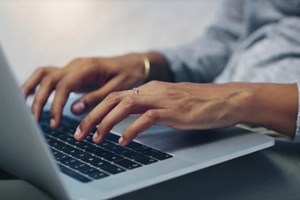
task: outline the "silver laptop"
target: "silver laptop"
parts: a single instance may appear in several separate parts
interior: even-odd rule
[[[83,142],[76,142],[72,137],[72,125],[79,123],[70,113],[68,108],[65,109],[65,116],[62,123],[62,130],[50,130],[47,123],[47,111],[43,116],[46,122],[41,121],[38,125],[34,120],[29,108],[26,104],[3,53],[0,48],[0,89],[1,93],[0,104],[0,167],[38,187],[56,199],[106,199],[120,195],[182,175],[269,147],[274,144],[274,139],[268,136],[250,132],[246,130],[235,127],[223,129],[203,131],[181,131],[162,126],[155,126],[138,136],[135,141],[131,143],[125,148],[119,146],[115,143],[118,137],[134,117],[128,118],[115,127],[104,143],[97,145],[90,140],[90,136]]]

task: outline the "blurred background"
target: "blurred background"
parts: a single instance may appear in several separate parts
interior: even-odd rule
[[[0,0],[0,41],[19,83],[23,83],[28,77],[37,67],[50,65],[59,66],[63,66],[76,57],[105,56],[110,56],[137,51],[144,51],[157,48],[166,47],[172,47],[191,40],[200,35],[203,30],[213,18],[215,11],[220,0],[45,0],[41,1],[35,0]]]

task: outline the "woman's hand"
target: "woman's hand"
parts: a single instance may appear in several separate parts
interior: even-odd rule
[[[110,93],[114,91],[118,91],[128,89],[141,84],[145,81],[144,70],[143,56],[136,54],[127,54],[129,55],[110,58],[90,58],[76,59],[71,62],[64,68],[50,67],[43,67],[36,70],[33,74],[24,84],[22,88],[22,91],[25,97],[36,92],[32,107],[32,111],[36,119],[39,120],[44,106],[48,99],[51,92],[55,90],[55,95],[51,110],[51,119],[50,124],[52,128],[56,128],[59,124],[63,108],[71,92],[87,93],[76,101],[73,104],[71,108],[74,114],[80,114],[94,107]]]
[[[102,141],[114,126],[128,116],[132,114],[141,114],[141,116],[126,129],[119,141],[120,145],[126,145],[140,133],[144,131],[153,125],[165,125],[180,129],[203,129],[227,127],[239,123],[243,112],[238,109],[247,95],[247,90],[241,87],[242,83],[238,85],[232,84],[205,84],[183,83],[170,83],[154,81],[146,84],[138,88],[138,95],[132,90],[112,93],[99,104],[95,109],[91,111],[78,127],[74,137],[79,140],[84,139],[87,135],[95,126],[99,125],[96,132],[93,137],[94,142],[98,143]]]

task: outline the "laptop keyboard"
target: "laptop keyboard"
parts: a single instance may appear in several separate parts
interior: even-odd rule
[[[40,126],[45,135],[48,144],[61,171],[65,174],[77,180],[85,183],[114,175],[157,162],[173,157],[172,155],[160,151],[140,143],[133,141],[125,147],[119,146],[118,142],[119,137],[111,132],[102,143],[97,144],[92,141],[92,136],[96,129],[91,132],[84,141],[78,141],[74,139],[73,135],[77,127],[80,123],[79,121],[63,116],[60,127],[54,130],[49,127],[50,114],[49,112],[45,112],[40,122]]]

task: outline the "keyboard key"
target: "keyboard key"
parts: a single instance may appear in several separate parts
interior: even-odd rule
[[[53,146],[53,142],[54,143],[57,141],[48,135],[45,135],[45,138],[49,146]]]
[[[100,171],[98,169],[88,166],[89,167],[78,169],[79,173],[80,172],[87,175],[90,174]]]
[[[137,158],[133,160],[144,165],[146,165],[157,162],[157,160],[153,158],[150,158],[145,156],[144,158]]]
[[[108,164],[110,165],[105,165],[100,167],[101,170],[102,168],[102,170],[107,172],[111,174],[117,174],[125,171],[127,170],[123,169],[122,168],[112,164]]]
[[[99,179],[104,178],[109,176],[110,175],[106,173],[101,171],[99,171],[88,175],[90,178],[95,179]]]
[[[60,120],[64,123],[61,123],[67,126],[76,127],[80,124],[80,123],[81,122],[70,118],[66,116],[62,116],[62,120]]]
[[[55,148],[63,146],[66,146],[66,144],[57,140],[56,140],[52,138],[50,142],[50,145]]]
[[[92,180],[72,170],[60,164],[59,165],[60,171],[65,174],[72,177],[73,178],[81,182],[86,183],[92,181]]]
[[[69,144],[71,145],[75,145],[81,143],[75,139],[75,138],[71,136],[71,137],[64,138],[66,139],[64,141]]]
[[[110,149],[115,147],[116,145],[114,143],[107,141],[109,140],[105,140],[99,144],[96,145],[98,146],[105,149]]]
[[[66,139],[71,137],[71,136],[65,133],[61,133],[57,134],[53,137],[62,141],[65,141]]]
[[[44,121],[48,121],[49,122],[51,117],[50,112],[51,111],[44,111],[42,114],[41,119],[39,120]]]
[[[49,134],[52,130],[49,126],[49,125],[44,124],[40,124],[40,127],[43,132],[47,134]]]
[[[127,169],[131,169],[129,170],[139,167],[143,166],[142,165],[135,162],[131,161],[127,159],[123,159],[125,160],[121,160],[116,162],[113,162],[118,165]]]
[[[123,147],[124,148],[116,150],[113,152],[119,155],[124,156],[125,156],[125,155],[130,153],[133,152],[135,152],[131,150]]]
[[[53,149],[53,151],[52,151],[54,156],[57,162],[58,161],[59,162],[63,160],[71,159],[71,157],[57,151],[58,150]]]
[[[83,150],[87,150],[90,146],[91,147],[92,144],[86,143],[88,142],[81,141],[80,143],[75,146],[78,148]]]
[[[88,165],[81,162],[77,163],[79,164],[74,164],[70,166],[69,167],[77,171],[81,169],[84,169],[90,167]]]
[[[62,125],[60,128],[62,129],[60,130],[66,133],[68,133],[72,135],[75,133],[77,127],[73,127],[67,126]]]
[[[67,152],[69,152],[74,148],[66,144],[62,143],[61,145],[52,146],[59,150],[68,154],[70,154]]]
[[[91,147],[87,149],[87,151],[95,155],[95,156],[102,157],[102,158],[106,156],[110,156],[111,154],[112,153],[108,151],[101,148],[95,146],[91,146]]]
[[[107,135],[106,139],[112,142],[117,143],[118,143],[118,141],[120,137],[121,136],[119,136],[111,133]]]
[[[71,159],[63,160],[59,163],[61,163],[67,166],[72,166],[80,164],[81,163],[77,160],[72,158]]]
[[[122,155],[130,159],[144,158],[146,156],[139,153],[133,151],[129,151],[124,154]]]
[[[141,146],[143,145],[134,141],[131,141],[126,147],[131,149],[136,148]]]
[[[76,154],[72,154],[72,156],[76,158],[81,160],[82,159],[91,155],[82,151],[79,152],[81,153]]]
[[[144,145],[139,145],[141,146],[137,146],[131,149],[135,150],[133,151],[142,152],[147,151],[153,149]]]
[[[91,143],[94,143],[92,137],[93,139],[93,135],[89,134],[85,139],[84,141],[83,139],[83,141]]]
[[[91,165],[97,168],[101,168],[102,166],[109,165],[110,163],[94,156],[87,156],[89,157],[85,157],[81,159],[83,161],[90,164]]]
[[[109,161],[112,162],[113,162],[124,159],[124,158],[120,156],[110,152],[108,152],[104,155],[103,156],[104,159]]]
[[[68,153],[75,157],[76,156],[82,153],[84,153],[84,152],[78,149],[72,148],[74,149],[71,149]]]
[[[144,154],[152,157],[156,159],[161,160],[167,159],[173,157],[170,155],[154,149],[149,149],[149,150],[143,152]]]

